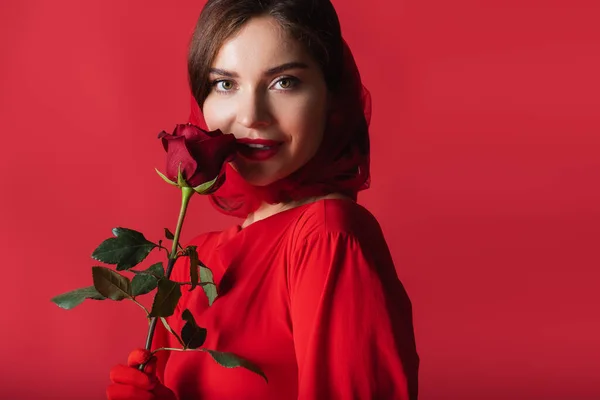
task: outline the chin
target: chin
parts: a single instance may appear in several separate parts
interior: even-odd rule
[[[263,187],[271,184],[275,182],[280,179],[279,177],[266,175],[262,174],[256,174],[244,175],[243,173],[239,173],[245,181],[254,186]]]
[[[244,180],[251,185],[256,186],[263,187],[275,182],[285,176],[278,176],[282,174],[267,173],[267,171],[262,171],[255,168],[249,168],[244,165],[239,165],[238,166],[236,162],[232,162],[231,165],[233,169],[237,171]]]

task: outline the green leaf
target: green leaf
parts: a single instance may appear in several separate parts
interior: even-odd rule
[[[117,264],[117,270],[126,270],[131,268],[144,260],[156,245],[145,238],[142,233],[126,228],[114,228],[113,233],[116,237],[105,240],[96,248],[92,254],[93,259],[109,264]]]
[[[160,317],[160,319],[162,323],[167,330],[169,332],[173,335],[174,335],[177,340],[181,345],[181,346],[185,348],[185,345],[183,341],[180,337],[170,326],[164,317]]]
[[[203,345],[206,339],[207,334],[207,330],[197,325],[193,316],[191,312],[187,308],[182,314],[182,319],[186,321],[186,322],[181,332],[181,337],[183,341],[185,348],[197,349]]]
[[[97,291],[94,286],[77,289],[54,297],[50,300],[58,306],[64,309],[68,310],[73,308],[80,304],[86,299],[101,300],[107,299]]]
[[[133,297],[149,293],[157,287],[158,283],[157,278],[152,275],[148,274],[139,274],[134,276],[131,282],[131,289]]]
[[[208,352],[217,363],[222,366],[227,368],[231,368],[242,367],[247,369],[261,376],[268,382],[266,375],[254,364],[249,361],[242,358],[232,353],[219,352],[212,350],[204,349],[202,350]]]
[[[186,187],[190,187],[189,185],[183,176],[181,169],[181,161],[178,167],[178,169],[177,186],[182,187],[180,188]]]
[[[198,285],[199,281],[199,270],[198,268],[200,264],[197,251],[197,246],[189,246],[185,249],[189,257],[190,263],[190,274],[191,286],[190,291],[194,289]]]
[[[165,237],[169,240],[174,240],[174,235],[168,228],[164,228],[165,233]]]
[[[218,295],[216,285],[214,284],[212,271],[205,266],[201,265],[199,268],[200,274],[200,280],[204,283],[202,287],[208,299],[209,306],[211,306]]]
[[[167,317],[173,314],[177,304],[181,296],[181,290],[178,283],[165,278],[159,280],[158,285],[158,291],[154,299],[152,310],[149,315],[151,317]]]
[[[105,297],[116,301],[120,301],[127,298],[131,298],[131,283],[128,278],[108,268],[99,266],[92,267],[92,271],[94,286],[99,293]]]
[[[166,182],[174,186],[177,186],[177,183],[172,181],[169,179],[157,169],[155,167],[155,170],[162,179]]]
[[[163,277],[164,277],[164,268],[162,262],[159,262],[152,265],[148,268],[145,270],[130,270],[130,271],[135,273],[136,274],[146,275],[150,275],[154,276],[157,280]]]
[[[212,180],[201,184],[193,188],[196,193],[203,195],[201,194],[210,193],[212,189],[212,188],[219,178],[219,175]]]

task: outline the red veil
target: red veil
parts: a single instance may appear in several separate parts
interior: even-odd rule
[[[366,189],[370,186],[370,152],[368,127],[370,122],[371,110],[370,94],[362,84],[358,70],[348,45],[344,41],[344,61],[341,81],[334,100],[333,108],[329,115],[321,145],[314,157],[298,170],[286,177],[266,186],[253,186],[246,182],[230,165],[226,166],[226,179],[224,185],[215,193],[210,195],[211,203],[220,211],[228,215],[246,218],[248,214],[254,211],[264,202],[273,204],[303,199],[307,197],[326,195],[332,193],[340,193],[356,200],[358,191]],[[207,127],[198,104],[192,96],[191,103],[191,112],[189,122],[206,130]]]

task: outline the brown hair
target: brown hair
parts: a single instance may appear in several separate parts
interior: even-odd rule
[[[251,18],[261,16],[272,16],[283,29],[304,45],[320,66],[329,90],[335,93],[341,79],[343,66],[343,42],[338,18],[333,6],[329,0],[208,0],[199,17],[190,43],[188,57],[188,77],[192,94],[201,108],[210,91],[209,70],[222,44],[239,30]]]

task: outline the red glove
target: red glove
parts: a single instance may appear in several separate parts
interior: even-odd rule
[[[165,386],[161,384],[155,375],[157,357],[151,356],[150,351],[143,349],[136,349],[129,354],[128,359],[128,365],[117,365],[110,369],[110,379],[112,383],[107,387],[107,396],[108,400],[177,400],[175,394]],[[146,363],[143,372],[138,369],[139,365]]]

